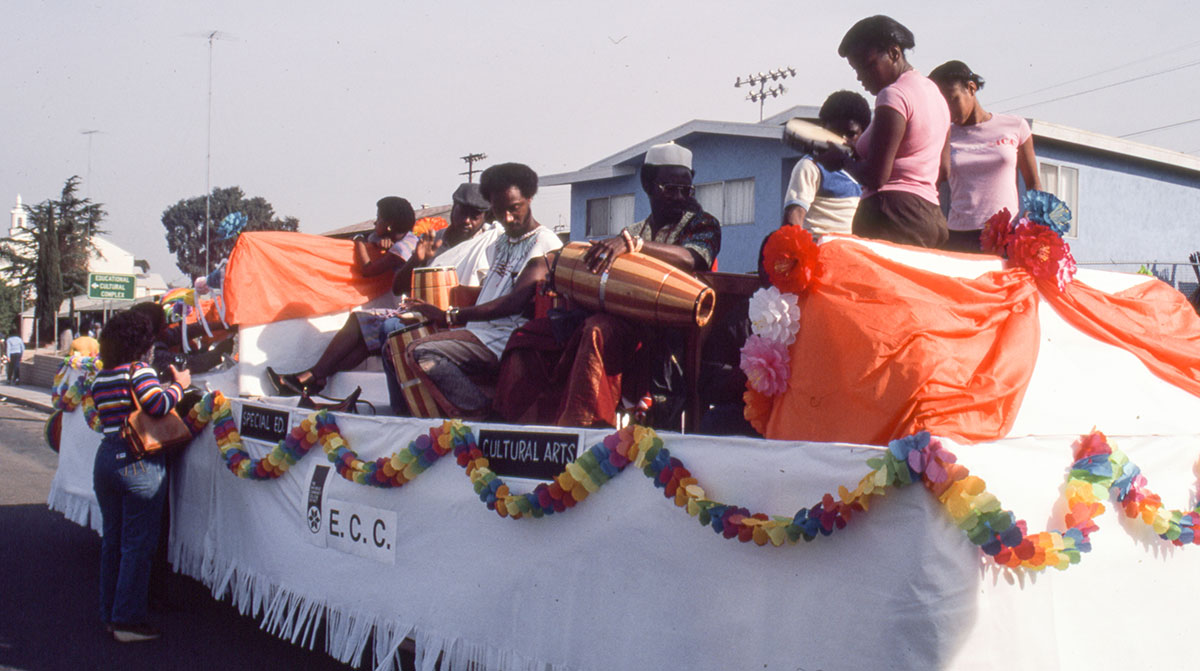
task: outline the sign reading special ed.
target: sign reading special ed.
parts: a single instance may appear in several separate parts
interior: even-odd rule
[[[502,477],[516,477],[538,480],[549,481],[564,470],[566,464],[574,461],[578,454],[580,438],[578,433],[565,433],[480,429],[478,443],[483,456],[488,459],[489,469]]]
[[[241,418],[239,432],[243,439],[248,439],[254,441],[267,448],[274,448],[280,441],[285,439],[291,429],[291,412],[259,406],[244,402],[241,407]]]

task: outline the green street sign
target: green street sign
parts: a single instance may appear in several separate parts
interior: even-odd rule
[[[130,300],[134,299],[136,277],[133,275],[119,274],[89,273],[88,280],[88,298]]]

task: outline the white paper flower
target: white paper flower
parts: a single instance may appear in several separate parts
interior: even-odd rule
[[[774,286],[760,289],[751,296],[749,303],[749,316],[753,333],[765,339],[789,346],[794,341],[800,326],[800,310],[795,294],[781,292]]]

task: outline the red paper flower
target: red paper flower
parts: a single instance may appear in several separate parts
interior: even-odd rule
[[[988,220],[982,229],[980,242],[982,251],[1003,255],[1008,241],[1011,218],[1011,214],[1008,209],[1004,208]]]
[[[1007,244],[1008,257],[1011,263],[1028,270],[1034,277],[1042,280],[1055,282],[1060,291],[1065,288],[1065,284],[1071,281],[1076,271],[1076,265],[1068,244],[1059,235],[1049,228],[1023,221],[1012,231]]]
[[[783,226],[769,236],[763,251],[763,264],[772,284],[781,291],[800,294],[814,281],[819,272],[818,247],[808,231],[798,226]]]

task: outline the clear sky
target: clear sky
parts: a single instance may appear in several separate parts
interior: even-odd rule
[[[302,231],[320,232],[373,217],[377,198],[401,194],[415,204],[445,204],[466,166],[458,157],[476,151],[489,155],[483,166],[510,160],[528,163],[542,175],[574,170],[694,118],[755,122],[759,110],[731,85],[739,75],[790,65],[799,71],[783,97],[767,101],[767,115],[797,104],[817,105],[834,89],[862,90],[835,47],[857,19],[876,13],[890,14],[913,30],[917,44],[909,59],[923,73],[948,59],[962,59],[988,80],[980,96],[984,106],[1115,136],[1200,119],[1200,5],[1180,2],[875,2],[523,2],[229,2],[7,0],[0,49],[0,201],[10,210],[18,192],[28,204],[54,197],[72,173],[85,178],[83,192],[106,206],[111,237],[172,281],[180,276],[163,238],[160,213],[175,202],[205,193],[209,30],[222,31],[213,53],[212,185],[241,186],[248,195],[266,197],[278,214],[299,217]],[[1129,138],[1184,152],[1200,152],[1200,122]],[[544,224],[567,223],[567,188],[557,187],[538,195],[533,211]]]

